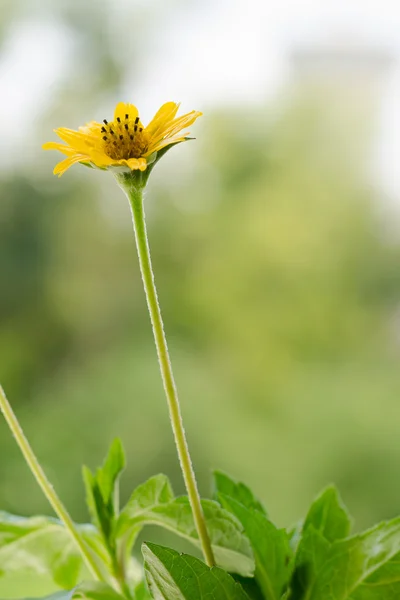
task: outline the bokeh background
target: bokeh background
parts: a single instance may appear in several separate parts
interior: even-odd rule
[[[317,491],[335,481],[360,528],[400,514],[400,68],[400,8],[392,1],[249,0],[245,3],[228,0],[90,0],[0,0],[0,379],[27,433],[55,487],[77,520],[87,520],[80,465],[98,466],[114,436],[122,436],[129,462],[121,487],[124,500],[138,483],[159,471],[170,475],[177,493],[184,492],[169,424],[136,257],[128,203],[109,174],[76,167],[57,180],[51,170],[62,155],[41,152],[41,144],[56,137],[51,130],[61,125],[74,128],[89,120],[109,118],[117,100],[138,103],[145,123],[165,100],[182,101],[182,110],[201,109],[205,114],[191,130],[198,140],[175,148],[162,161],[151,176],[146,205],[153,260],[187,432],[203,495],[210,495],[211,470],[217,467],[248,483],[265,502],[273,518],[282,526],[299,519]],[[0,422],[0,508],[20,515],[50,512],[4,423]],[[0,580],[0,594],[16,594],[15,589]]]

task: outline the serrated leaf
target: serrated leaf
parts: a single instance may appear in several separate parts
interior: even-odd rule
[[[179,553],[173,550],[152,544],[144,544],[142,550],[145,562],[145,573],[151,595],[154,600],[249,600],[241,587],[228,573],[217,567],[209,568],[201,561],[191,556]]]
[[[210,500],[202,500],[202,506],[216,562],[219,566],[232,573],[238,573],[244,576],[252,576],[254,572],[254,562],[253,555],[249,541],[245,535],[242,527],[237,519],[215,502]],[[155,508],[146,518],[146,523],[157,524],[167,528],[190,541],[200,548],[198,536],[194,521],[191,507],[187,497],[179,497],[168,504]]]
[[[216,498],[220,493],[230,497],[244,505],[246,508],[259,510],[261,512],[266,515],[266,511],[262,504],[256,498],[248,486],[240,482],[235,481],[226,474],[216,470],[213,475],[214,477],[214,485]]]
[[[303,531],[307,530],[311,525],[329,542],[344,538],[350,534],[351,526],[351,520],[347,510],[341,500],[337,490],[334,486],[330,486],[323,491],[316,499],[311,506],[308,513],[303,526]]]
[[[174,494],[168,478],[163,473],[152,477],[142,484],[137,487],[132,494],[122,513],[130,517],[138,517],[143,513],[147,513],[148,510],[170,502],[174,499]]]
[[[331,546],[325,561],[319,567],[313,584],[307,591],[305,598],[309,600],[398,600],[400,596],[400,518],[385,522],[362,534],[334,542]]]
[[[326,560],[332,543],[348,536],[351,528],[351,520],[346,509],[343,504],[336,489],[331,485],[319,495],[312,504],[302,527],[297,529],[297,548],[295,560],[295,565],[290,586],[291,590],[290,598],[294,600],[301,600],[309,589],[314,585],[317,573]]]
[[[267,600],[279,600],[287,585],[290,576],[292,555],[286,530],[276,528],[265,516],[257,510],[247,508],[232,498],[220,493],[219,498],[223,507],[229,510],[241,523],[254,551],[256,566],[255,577],[264,595]]]
[[[187,497],[174,498],[168,480],[165,476],[156,476],[135,490],[130,500],[121,513],[117,528],[118,535],[122,535],[127,531],[131,530],[137,535],[142,527],[148,524],[157,525],[164,527],[193,543],[198,547],[200,546],[191,508]],[[210,500],[203,500],[202,505],[217,564],[228,571],[240,574],[244,576],[252,576],[254,569],[254,562],[251,547],[241,525],[237,519],[217,503]]]

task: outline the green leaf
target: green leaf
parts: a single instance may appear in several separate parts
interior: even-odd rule
[[[105,502],[110,502],[114,499],[115,487],[116,483],[126,464],[124,452],[121,440],[116,438],[112,443],[108,454],[102,467],[100,467],[97,471],[96,477]]]
[[[5,512],[0,512],[0,577],[13,574],[22,578],[37,574],[46,582],[50,580],[59,587],[66,589],[71,589],[82,579],[89,576],[80,553],[70,535],[63,525],[59,520],[48,517],[36,517],[28,518],[15,516]],[[86,542],[101,561],[107,564],[106,555],[100,538],[95,529],[90,525],[77,525]]]
[[[147,481],[136,488],[122,512],[128,516],[137,517],[148,512],[149,509],[155,508],[163,504],[167,504],[174,499],[174,494],[170,483],[168,477],[162,474],[150,477]]]
[[[44,517],[25,518],[14,516],[4,512],[0,512],[0,574],[18,573],[22,578],[24,573],[39,573],[46,577],[51,577],[55,584],[62,588],[69,589],[75,586],[79,580],[82,567],[82,560],[74,542],[68,533],[58,520]]]
[[[319,570],[326,560],[332,543],[336,540],[343,539],[349,535],[351,527],[351,520],[347,511],[342,502],[336,489],[331,485],[321,493],[312,504],[310,508],[302,528],[296,532],[299,539],[297,547],[294,570],[290,586],[291,590],[290,598],[300,600],[308,590],[312,588]]]
[[[202,506],[216,562],[221,567],[228,571],[240,574],[244,576],[252,576],[254,572],[254,564],[253,555],[249,541],[245,535],[242,527],[236,518],[234,518],[216,502],[209,500],[202,500]],[[157,524],[170,530],[185,538],[200,547],[191,507],[187,497],[179,497],[168,504],[155,508],[147,515],[142,518],[144,523]]]
[[[303,526],[303,531],[306,531],[311,525],[317,531],[329,542],[347,537],[350,533],[352,523],[349,515],[339,496],[338,492],[334,486],[330,486],[324,490],[311,506]]]
[[[87,503],[93,524],[97,527],[102,534],[108,548],[112,551],[114,546],[113,534],[114,534],[115,517],[118,510],[118,498],[119,486],[118,479],[125,466],[125,458],[121,440],[115,439],[112,444],[108,454],[102,466],[93,474],[87,467],[83,467],[83,477],[85,485]]]
[[[128,531],[132,531],[131,540],[132,544],[143,526],[148,524],[159,525],[194,543],[198,548],[200,545],[191,508],[187,497],[174,498],[168,479],[163,474],[152,478],[135,490],[131,498],[121,513],[117,529],[117,535],[122,536]],[[241,525],[237,519],[217,503],[210,500],[203,500],[202,505],[217,564],[228,571],[240,574],[244,576],[252,576],[254,571],[254,562],[251,547]]]
[[[308,599],[308,594],[311,590],[315,582],[318,573],[328,559],[329,550],[331,546],[319,531],[315,530],[311,524],[303,533],[295,558],[295,567],[291,578],[289,600],[304,600]]]
[[[219,498],[223,507],[229,510],[241,523],[251,543],[254,552],[256,565],[255,577],[264,595],[267,600],[279,600],[288,583],[291,570],[292,553],[286,531],[276,528],[266,516],[257,510],[247,508],[229,496],[220,494]]]
[[[323,564],[318,559],[318,567],[315,581],[304,597],[308,600],[380,600],[398,600],[400,596],[400,517],[389,522],[385,522],[362,534],[333,543]]]
[[[153,599],[158,600],[249,600],[239,584],[227,573],[218,567],[210,568],[198,559],[188,555],[180,554],[173,550],[152,544],[143,544],[142,550],[145,561],[145,571],[149,589]]]
[[[317,531],[311,526],[307,529],[304,540],[299,548],[298,567],[294,573],[289,600],[398,600],[400,596],[400,518],[389,522],[385,522],[362,534],[330,543]]]
[[[216,498],[220,493],[230,497],[239,502],[247,508],[258,510],[264,514],[266,514],[265,508],[263,506],[257,499],[246,485],[240,482],[234,480],[224,473],[215,470],[214,475],[214,485]]]

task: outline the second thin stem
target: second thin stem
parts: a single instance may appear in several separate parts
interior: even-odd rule
[[[199,538],[206,563],[210,566],[215,566],[215,561],[201,503],[196,480],[190,456],[182,419],[179,402],[167,345],[152,268],[145,221],[142,190],[134,187],[122,186],[129,199],[132,211],[136,242],[141,272],[149,311],[154,335],[164,388],[167,398],[171,422],[181,467]]]
[[[0,385],[0,411],[3,415],[32,473],[54,511],[60,519],[75,542],[88,568],[95,579],[100,581],[104,580],[102,573],[95,559],[68,512],[49,481],[34,453],[8,401],[4,392]]]

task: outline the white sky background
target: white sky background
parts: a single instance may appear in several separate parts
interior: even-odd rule
[[[134,99],[128,85],[126,91],[127,99],[149,108],[143,115],[145,121],[164,99],[183,99],[183,109],[211,107],[231,103],[247,108],[274,95],[287,78],[290,52],[300,44],[312,45],[340,35],[391,50],[400,63],[400,0],[204,0],[198,4],[171,2],[170,11],[165,10],[168,0],[115,0],[112,4],[115,22],[122,17],[127,4],[145,8],[148,13],[153,13],[157,35],[150,49],[144,50],[146,56]],[[77,60],[67,34],[57,22],[52,23],[51,12],[42,10],[33,25],[31,18],[35,13],[32,2],[29,18],[23,24],[16,22],[4,44],[0,58],[0,122],[2,130],[0,149],[3,159],[11,147],[23,139],[24,126],[35,111],[44,110],[49,90]],[[400,66],[395,66],[383,103],[381,139],[376,154],[377,169],[381,174],[385,190],[400,201]],[[163,7],[163,23],[156,22],[159,6]],[[94,10],[103,0],[91,0]],[[21,123],[16,131],[15,121]]]

